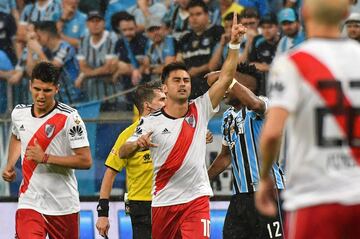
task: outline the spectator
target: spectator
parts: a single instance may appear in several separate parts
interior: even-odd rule
[[[30,4],[26,5],[22,12],[20,16],[19,28],[17,34],[17,41],[21,42],[17,47],[17,52],[19,56],[23,47],[22,43],[26,43],[26,26],[32,22],[43,21],[56,21],[60,19],[61,6],[58,0],[36,0],[35,2]]]
[[[165,27],[161,21],[161,19],[154,16],[149,18],[146,27],[146,32],[149,38],[146,50],[145,49],[146,55],[144,61],[144,65],[146,73],[150,74],[152,80],[159,79],[162,71],[163,67],[168,64],[175,61],[176,57],[175,50],[175,40],[172,36],[166,35],[166,31]]]
[[[187,8],[190,1],[191,0],[177,0],[175,3],[170,6],[170,8],[165,15],[164,14],[163,20],[168,28],[169,28],[172,34],[178,42],[180,40],[182,36],[183,36],[190,31],[189,20],[189,13]]]
[[[1,61],[0,68],[0,114],[2,114],[6,112],[8,108],[12,107],[8,105],[7,86],[7,80],[11,77],[12,69],[13,71],[13,66],[10,60],[7,55],[4,51],[0,50],[0,63]]]
[[[88,95],[90,100],[96,100],[101,99],[105,96],[108,96],[117,92],[118,88],[117,81],[112,77],[115,73],[115,64],[114,48],[116,41],[116,35],[105,30],[105,23],[103,15],[97,11],[90,11],[87,17],[87,26],[90,32],[81,40],[79,52],[77,58],[79,60],[81,73],[75,82],[75,87],[85,89]]]
[[[305,35],[298,20],[297,14],[296,14],[295,10],[294,10],[290,8],[285,8],[279,12],[278,19],[281,26],[282,33],[284,34],[280,41],[278,45],[276,54],[280,54],[285,52],[299,44],[305,40]]]
[[[253,40],[259,33],[258,26],[259,28],[259,15],[256,9],[252,8],[246,8],[240,15],[240,23],[247,28],[247,31],[245,36],[242,40],[240,48],[240,52],[241,54],[239,60],[239,62],[244,62],[248,61],[248,55],[251,49],[252,44]]]
[[[221,36],[224,32],[224,29],[220,26],[214,25],[209,27],[209,17],[207,5],[201,0],[194,0],[189,3],[188,9],[190,14],[189,21],[191,31],[182,37],[179,43],[179,51],[177,55],[177,59],[184,62],[189,69],[189,73],[192,79],[191,84],[192,89],[190,99],[193,99],[205,93],[208,89],[208,84],[203,78],[204,74],[209,71],[209,62],[215,50],[215,47],[220,40]]]
[[[160,18],[162,18],[166,12],[167,10],[166,6],[162,3],[158,2],[154,2],[154,0],[137,0],[137,4],[127,9],[128,12],[135,17],[135,19],[137,26],[137,31],[142,33],[145,29],[145,21],[146,23],[148,17],[152,16],[156,16]]]
[[[105,26],[106,30],[110,31],[113,30],[117,30],[115,29],[114,29],[111,23],[112,16],[116,13],[122,11],[126,11],[126,9],[135,4],[136,4],[136,0],[126,0],[128,1],[120,0],[111,0],[107,6],[105,13]]]
[[[244,7],[240,5],[233,0],[220,0],[220,5],[221,21],[221,25],[224,26],[224,22],[225,18],[228,14],[232,12],[237,12],[235,13],[241,14],[241,13],[244,9]]]
[[[346,29],[348,37],[359,42],[360,42],[360,13],[351,13],[349,17],[346,19],[345,24]]]
[[[17,23],[18,23],[20,16],[19,17],[19,12],[17,8],[17,5],[16,0],[8,0],[6,1],[1,1],[0,4],[0,12],[12,15]]]
[[[269,9],[269,5],[267,0],[237,0],[238,3],[246,8],[255,8],[258,12],[260,16],[261,17],[266,16],[264,15],[269,14],[270,10]]]
[[[16,23],[13,17],[9,14],[2,12],[0,12],[0,50],[3,50],[7,55],[11,61],[13,65],[15,65],[17,60],[17,58],[14,48],[15,50],[14,37],[15,37],[17,28]]]
[[[136,32],[136,25],[135,18],[127,12],[120,12],[114,15],[113,22],[116,26],[122,37],[116,42],[115,51],[120,61],[131,65],[132,70],[129,72],[131,79],[131,81],[129,77],[123,77],[123,86],[126,88],[137,85],[141,81],[142,77],[142,67],[145,55],[145,49],[146,43],[148,39],[142,34]]]
[[[277,18],[274,14],[270,14],[264,16],[260,21],[260,27],[262,34],[255,37],[249,55],[249,62],[255,65],[258,70],[262,72],[269,72],[269,67],[275,55],[278,43],[280,38],[279,33]]]
[[[62,0],[62,12],[60,20],[57,23],[58,30],[62,39],[66,41],[76,48],[78,48],[80,43],[80,39],[84,37],[87,30],[86,25],[86,15],[78,10],[79,0]]]
[[[30,75],[35,64],[39,61],[49,61],[57,67],[61,68],[59,80],[61,87],[58,96],[62,102],[73,104],[73,103],[85,100],[84,94],[78,89],[74,88],[74,82],[79,74],[79,64],[76,58],[76,53],[74,48],[68,43],[61,39],[56,28],[56,23],[52,21],[44,21],[35,23],[35,28],[36,36],[30,36],[27,45],[30,51],[34,53],[28,56],[27,67]],[[34,54],[38,56],[36,60],[33,56]]]

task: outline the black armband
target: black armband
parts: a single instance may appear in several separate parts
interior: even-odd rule
[[[107,199],[99,199],[99,202],[97,206],[98,217],[108,217],[109,209],[109,200]]]

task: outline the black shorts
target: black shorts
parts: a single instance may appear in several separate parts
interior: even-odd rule
[[[223,231],[223,239],[264,239],[283,238],[282,223],[278,215],[274,218],[270,217],[266,217],[262,215],[256,210],[255,206],[254,197],[254,193],[243,193],[241,194],[233,195],[231,199],[229,207],[226,216]]]
[[[132,225],[133,239],[151,239],[151,230],[152,232],[151,223],[151,201],[129,201],[126,205],[127,209],[130,216]]]

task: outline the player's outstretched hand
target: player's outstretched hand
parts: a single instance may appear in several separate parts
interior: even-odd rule
[[[3,171],[2,176],[2,177],[5,181],[10,182],[14,181],[16,177],[16,172],[14,168],[15,167],[9,166],[7,165]]]
[[[237,23],[237,14],[234,14],[232,27],[231,34],[230,43],[233,44],[239,44],[241,41],[243,37],[247,30],[247,28],[242,25]]]
[[[274,189],[274,184],[273,180],[269,177],[265,179],[261,179],[260,182],[258,190],[255,194],[255,203],[257,208],[261,214],[268,216],[272,216],[272,217],[276,216],[277,212],[277,207],[275,202]]]
[[[96,227],[100,235],[104,237],[107,237],[109,228],[110,228],[110,225],[108,217],[98,217],[97,224],[96,222]]]
[[[38,163],[42,163],[44,158],[44,154],[45,154],[43,150],[39,144],[36,138],[34,140],[34,146],[29,146],[27,149],[25,154],[27,159],[30,160],[32,160]]]
[[[143,149],[147,149],[151,147],[158,147],[158,145],[153,143],[152,144],[151,138],[151,134],[152,136],[153,132],[150,132],[146,134],[141,136],[137,141],[138,146]]]

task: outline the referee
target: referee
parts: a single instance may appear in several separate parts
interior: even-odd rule
[[[262,77],[253,65],[241,64],[238,68],[233,84],[231,85],[225,98],[225,103],[232,106],[224,112],[222,123],[222,149],[220,153],[208,169],[209,178],[212,179],[222,172],[232,163],[233,183],[233,193],[225,220],[223,232],[223,238],[232,239],[245,239],[250,238],[255,239],[282,238],[282,225],[279,216],[272,218],[266,218],[259,214],[255,208],[254,199],[254,193],[257,189],[260,178],[259,173],[258,140],[263,123],[267,104],[267,99],[261,96],[257,97],[257,84]],[[278,165],[274,164],[272,168],[272,175],[276,183],[277,189],[284,189],[284,182]],[[211,73],[207,76],[209,85],[218,77],[218,73]]]
[[[125,159],[119,158],[119,150],[129,137],[133,135],[138,125],[142,122],[138,120],[120,134],[105,163],[106,169],[101,186],[99,203],[97,207],[98,215],[96,226],[101,236],[107,235],[110,226],[108,218],[109,204],[109,198],[115,177],[125,166],[126,172],[126,177],[129,201],[126,204],[126,209],[130,216],[132,224],[133,236],[134,239],[144,239],[151,238],[151,194],[153,170],[153,165],[149,150],[136,152],[132,157]],[[135,104],[139,111],[141,116],[145,116],[164,106],[166,97],[160,87],[145,85],[138,87],[134,98]]]

